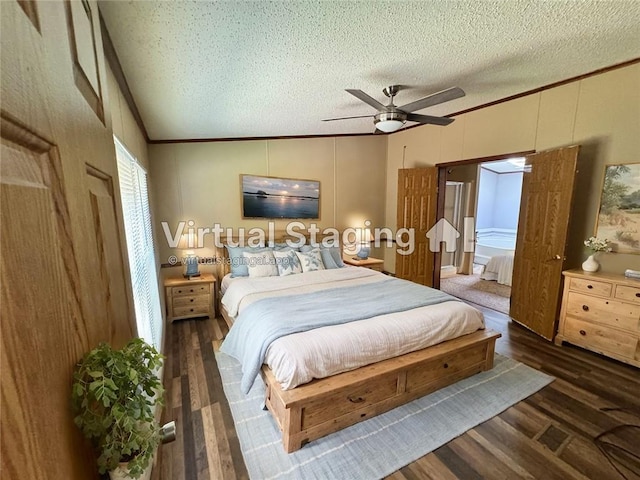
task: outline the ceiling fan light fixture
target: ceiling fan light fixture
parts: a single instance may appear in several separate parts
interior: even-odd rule
[[[404,122],[397,120],[384,120],[376,122],[376,128],[381,131],[387,133],[391,133],[396,131],[400,129],[404,124]]]
[[[405,113],[392,111],[377,114],[374,118],[374,123],[377,129],[381,131],[386,133],[390,133],[394,132],[398,130],[403,126],[406,121],[406,117]]]

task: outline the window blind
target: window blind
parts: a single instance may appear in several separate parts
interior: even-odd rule
[[[146,172],[118,139],[114,137],[116,152],[126,238],[127,249],[129,261],[135,313],[138,332],[140,337],[160,351],[162,343],[162,318],[158,288],[156,267],[148,193]]]

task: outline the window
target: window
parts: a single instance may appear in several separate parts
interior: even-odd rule
[[[147,184],[147,176],[146,172],[118,139],[114,137],[118,164],[118,170],[128,254],[138,335],[146,341],[160,351],[162,342],[162,318],[158,288],[156,267]]]

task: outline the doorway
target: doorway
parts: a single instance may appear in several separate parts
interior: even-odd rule
[[[525,158],[511,156],[507,158],[485,160],[448,168],[446,180],[443,217],[461,233],[455,252],[441,252],[440,286],[441,290],[468,301],[508,314],[511,292],[512,278]],[[473,252],[466,252],[463,245],[465,217],[474,217],[475,230],[473,234],[475,247]]]

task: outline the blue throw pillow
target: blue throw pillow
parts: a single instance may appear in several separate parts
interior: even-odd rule
[[[326,247],[322,245],[305,245],[300,248],[300,252],[305,253],[310,251],[315,248],[320,248],[321,257],[324,263],[326,269],[330,269],[341,268],[345,266],[345,265],[342,259],[341,251],[339,247]]]
[[[267,247],[232,247],[228,245],[225,245],[229,255],[230,267],[232,277],[249,277],[248,264],[248,260],[241,254],[244,252],[256,253],[268,250],[271,250]]]
[[[325,269],[334,269],[339,268],[334,259],[332,255],[330,250],[325,248],[321,248],[320,253]]]

